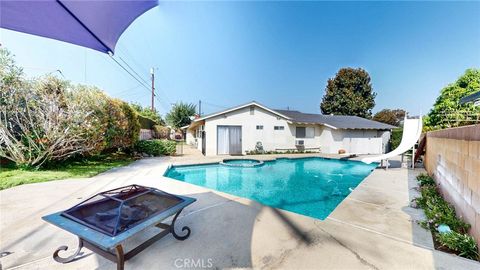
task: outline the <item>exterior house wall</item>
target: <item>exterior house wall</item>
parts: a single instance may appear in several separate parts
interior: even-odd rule
[[[367,153],[374,154],[385,153],[385,147],[383,147],[383,143],[388,143],[390,131],[364,130],[350,129],[334,129],[327,127],[322,127],[320,137],[319,139],[321,147],[321,152],[328,153],[338,153],[338,150],[343,149],[348,152],[355,153],[360,151],[361,154]],[[362,143],[363,141],[368,144],[362,145],[356,145],[354,148],[354,143],[358,142]],[[369,147],[372,143],[376,151],[369,151],[373,147]],[[385,137],[382,137],[383,133],[386,133]],[[366,140],[359,140],[364,139]]]
[[[382,138],[382,153],[390,152],[389,151],[389,147],[390,147],[389,143],[391,136],[391,131],[388,130],[386,131],[379,130],[378,133],[378,137]]]
[[[195,129],[188,129],[186,132],[186,143],[190,145],[196,145],[195,140],[194,133],[195,135]]]
[[[250,113],[250,108],[246,107],[241,109],[214,117],[205,120],[206,148],[206,156],[217,155],[217,126],[242,126],[242,153],[248,150],[254,150],[257,141],[261,141],[265,150],[274,150],[277,148],[293,148],[295,143],[294,138],[292,135],[292,130],[286,120],[281,118],[274,114],[258,107],[254,108],[253,116]],[[284,130],[274,130],[274,126],[284,126]],[[263,125],[263,130],[257,130],[256,125]]]
[[[275,114],[263,109],[259,107],[253,107],[253,115],[250,107],[246,107],[210,118],[205,119],[206,151],[207,156],[217,155],[217,126],[242,126],[242,152],[254,150],[257,142],[261,142],[265,151],[296,149],[296,127],[305,127],[314,128],[314,134],[313,138],[298,138],[304,141],[304,145],[305,149],[312,149],[319,148],[322,153],[338,153],[339,148],[348,150],[350,138],[364,138],[368,139],[378,137],[377,141],[383,139],[382,135],[384,131],[370,130],[356,130],[334,129],[326,126],[309,124],[304,125],[291,123]],[[285,130],[275,130],[274,126],[283,126]],[[201,149],[201,139],[198,139],[198,149]],[[257,130],[258,125],[263,126],[263,129]],[[384,151],[380,150],[374,154],[382,153]],[[387,139],[390,132],[386,131],[388,134]]]
[[[425,167],[429,174],[432,175],[437,183],[444,198],[449,202],[454,205],[458,216],[460,216],[472,226],[470,230],[471,235],[475,238],[478,244],[480,244],[480,125],[474,125],[464,127],[441,130],[427,133],[427,139],[425,159]]]

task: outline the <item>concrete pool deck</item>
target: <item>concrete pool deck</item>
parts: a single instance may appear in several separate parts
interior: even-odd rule
[[[415,176],[422,171],[397,168],[387,170],[377,169],[370,175],[323,221],[264,206],[253,201],[163,177],[164,170],[172,163],[185,164],[199,162],[198,157],[148,158],[88,179],[74,179],[24,185],[0,191],[0,252],[8,254],[0,259],[2,269],[115,269],[115,264],[83,248],[83,258],[67,264],[59,264],[52,259],[52,253],[58,246],[65,245],[70,247],[67,253],[76,247],[76,237],[42,221],[41,216],[57,211],[63,210],[100,191],[134,183],[151,186],[173,193],[195,197],[198,201],[184,210],[177,222],[180,226],[187,225],[193,230],[190,238],[183,242],[177,241],[170,235],[159,241],[126,263],[126,269],[252,268],[259,269],[480,269],[480,263],[434,250],[430,233],[417,225],[414,220],[423,218],[423,211],[409,207],[410,200],[417,195]],[[133,246],[146,238],[153,232],[147,232],[128,244]],[[209,158],[203,162],[213,162],[221,159]]]

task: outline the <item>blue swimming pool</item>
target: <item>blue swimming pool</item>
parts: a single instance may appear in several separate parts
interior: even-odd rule
[[[218,164],[179,166],[173,166],[164,174],[167,177],[257,201],[263,204],[319,219],[325,219],[348,194],[379,164],[367,164],[357,161],[338,160],[313,157],[314,158],[284,159],[279,159],[272,161],[266,161],[262,166],[254,167],[235,167]]]

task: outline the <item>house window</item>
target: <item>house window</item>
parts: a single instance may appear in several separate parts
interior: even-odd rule
[[[306,127],[306,138],[314,138],[315,136],[315,128],[313,127]]]
[[[256,128],[258,130],[263,130],[263,125],[257,125]]]
[[[304,127],[296,127],[296,138],[305,138],[306,136],[306,128]]]
[[[254,107],[252,106],[250,106],[250,115],[254,115]]]
[[[284,130],[284,126],[274,126],[274,130]]]
[[[314,127],[296,127],[296,138],[314,138],[315,132],[315,131]]]

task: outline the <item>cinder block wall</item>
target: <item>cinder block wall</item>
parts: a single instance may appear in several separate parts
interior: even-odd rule
[[[462,216],[472,226],[470,232],[480,246],[480,125],[467,126],[436,131],[427,133],[427,141],[425,161],[425,167],[429,174],[433,176],[436,181],[440,186],[441,192],[446,200],[454,205],[458,216]]]

